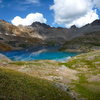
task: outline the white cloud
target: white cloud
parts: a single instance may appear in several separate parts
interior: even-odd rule
[[[85,25],[93,22],[94,20],[99,19],[99,17],[96,13],[96,11],[91,10],[91,11],[87,13],[87,14],[82,17],[80,17],[80,18],[73,21],[71,21],[73,22],[69,24],[65,24],[66,27],[71,27],[69,26],[76,25],[77,27],[81,27]]]
[[[52,9],[54,12],[55,19],[55,23],[64,25],[68,27],[69,27],[74,24],[79,27],[91,22],[98,18],[98,14],[97,16],[96,11],[92,10],[93,6],[93,4],[92,0],[54,0],[54,5],[53,5],[49,8]]]
[[[99,8],[100,10],[100,0],[93,0],[95,7]]]
[[[16,16],[12,21],[11,19],[12,24],[17,25],[15,26],[21,25],[28,26],[26,25],[31,25],[32,23],[38,21],[36,22],[46,23],[47,20],[44,18],[43,14],[39,13],[31,13],[27,15],[26,18],[22,18],[18,16]]]

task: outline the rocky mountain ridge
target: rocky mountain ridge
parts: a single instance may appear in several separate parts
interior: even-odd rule
[[[83,37],[87,37],[87,34],[96,33],[92,36],[94,37],[98,37],[96,38],[100,37],[100,20],[97,20],[90,24],[84,26],[80,28],[75,27],[77,26],[73,26],[69,29],[65,28],[59,28],[61,27],[56,28],[54,27],[50,27],[50,26],[43,23],[35,22],[31,25],[29,26],[15,26],[3,20],[0,20],[0,51],[5,51],[19,49],[17,50],[30,47],[38,46],[42,46],[40,45],[45,46],[45,45],[48,46],[52,46],[59,45],[63,47],[64,46],[66,42],[71,41],[75,40],[74,39]],[[92,42],[95,40],[91,40]],[[100,44],[100,41],[99,42]]]

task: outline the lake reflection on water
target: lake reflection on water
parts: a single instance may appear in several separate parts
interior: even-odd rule
[[[32,50],[20,50],[16,51],[18,50],[14,51],[6,52],[1,52],[12,60],[15,61],[25,61],[40,60],[53,60],[60,61],[64,61],[74,56],[78,55],[78,53],[68,52],[62,52],[55,50],[51,48],[47,49],[48,48],[41,48],[43,49],[36,50],[32,49],[34,50],[30,49]]]

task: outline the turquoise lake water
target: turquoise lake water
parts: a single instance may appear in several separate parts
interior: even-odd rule
[[[31,52],[33,51],[29,52],[31,51],[17,51],[3,52],[3,54],[7,56],[9,58],[14,61],[25,61],[40,60],[53,60],[60,61],[64,61],[74,56],[78,55],[78,53],[63,52],[55,51],[48,51],[43,49],[41,50]]]

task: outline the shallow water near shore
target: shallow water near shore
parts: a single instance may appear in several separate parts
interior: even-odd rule
[[[70,58],[79,54],[80,53],[68,52],[62,52],[55,50],[43,49],[42,47],[42,49],[34,51],[35,50],[20,50],[16,51],[18,50],[14,51],[7,52],[3,52],[1,53],[7,56],[7,57],[14,61],[25,61],[40,60],[52,60],[61,61],[65,61]]]

